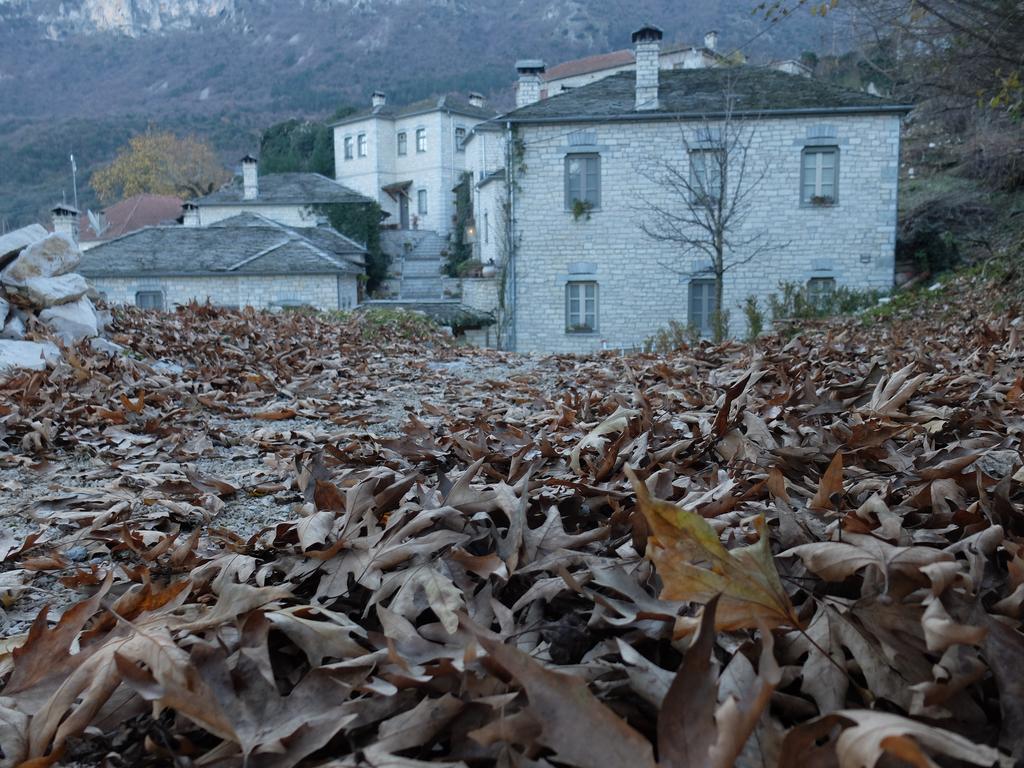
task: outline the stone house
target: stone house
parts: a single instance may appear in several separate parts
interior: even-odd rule
[[[389,217],[385,226],[404,230],[424,228],[446,238],[452,231],[455,208],[453,191],[466,167],[464,142],[476,124],[495,116],[496,112],[487,108],[481,95],[471,93],[467,101],[452,94],[403,106],[389,105],[384,94],[378,91],[373,96],[370,108],[334,123],[335,175],[337,181],[378,202]]]
[[[652,202],[668,210],[686,203],[648,171],[666,162],[690,178],[706,172],[707,153],[721,152],[716,138],[729,120],[748,132],[749,163],[765,170],[755,192],[747,199],[740,241],[749,233],[764,234],[776,247],[743,264],[745,253],[728,254],[737,267],[723,277],[723,308],[730,312],[730,333],[741,336],[746,330],[741,304],[752,295],[764,309],[782,281],[802,284],[819,299],[838,287],[888,290],[893,283],[901,122],[909,107],[797,75],[751,66],[664,70],[659,65],[661,30],[647,26],[634,34],[636,71],[623,71],[550,98],[540,99],[537,67],[520,67],[519,109],[478,127],[466,147],[475,181],[475,216],[491,221],[491,237],[481,236],[475,245],[483,260],[493,259],[500,269],[502,346],[519,351],[585,353],[606,348],[636,348],[672,320],[708,333],[715,308],[710,260],[703,254],[646,236]],[[739,169],[728,167],[725,179],[735,186]]]
[[[83,254],[80,271],[109,302],[165,310],[193,301],[210,302],[218,306],[268,308],[308,306],[323,310],[344,310],[356,307],[360,280],[365,271],[366,248],[329,227],[289,227],[258,214],[245,212],[203,227],[161,226],[145,228],[94,247]]]
[[[184,209],[184,225],[193,227],[206,226],[248,211],[290,227],[316,227],[322,220],[316,209],[320,205],[371,203],[371,199],[323,175],[314,173],[281,173],[258,175],[258,160],[250,155],[242,159],[242,175],[220,189],[206,196],[186,203]]]

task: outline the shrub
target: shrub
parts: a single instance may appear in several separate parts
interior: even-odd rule
[[[750,295],[745,300],[743,307],[743,311],[747,321],[747,337],[750,342],[756,341],[763,331],[764,325],[764,315],[759,306],[758,301],[756,296]]]
[[[645,352],[666,354],[682,349],[699,345],[700,341],[700,333],[698,329],[690,325],[685,325],[675,320],[670,320],[667,326],[657,331],[655,335],[645,340],[643,347]]]

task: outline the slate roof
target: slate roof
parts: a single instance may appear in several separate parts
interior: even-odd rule
[[[373,107],[357,112],[331,124],[331,127],[339,126],[360,121],[372,116],[376,116],[393,119],[427,113],[438,110],[452,112],[457,114],[486,120],[495,117],[498,113],[494,109],[476,107],[460,96],[452,94],[447,94],[440,97],[428,98],[406,105],[394,105],[388,104],[378,107]]]
[[[125,199],[102,210],[102,214],[107,226],[100,235],[94,232],[88,218],[83,216],[80,222],[80,240],[84,242],[113,239],[145,227],[175,222],[182,214],[182,202],[178,197],[162,195],[140,194]]]
[[[633,51],[629,49],[621,49],[607,53],[595,55],[562,63],[551,68],[543,75],[543,79],[548,82],[555,80],[604,70],[616,67],[631,65],[635,64],[635,56]]]
[[[308,227],[296,227],[284,225],[257,214],[246,212],[207,225],[212,228],[252,227],[263,228],[276,228],[284,232],[297,234],[309,241],[315,246],[344,260],[360,266],[365,266],[366,245],[342,234],[330,226]]]
[[[273,173],[259,176],[258,198],[245,201],[242,178],[238,177],[217,191],[194,201],[200,207],[218,205],[244,205],[248,206],[353,203],[372,203],[371,199],[321,174],[309,173]]]
[[[317,233],[318,241],[304,236],[297,230],[264,219],[262,223],[233,216],[241,221],[218,222],[219,226],[203,227],[166,226],[149,227],[96,246],[84,253],[78,271],[88,278],[117,277],[287,275],[362,274],[366,250],[344,237],[333,238],[327,233]]]
[[[723,94],[729,89],[736,95],[734,114],[744,116],[782,114],[822,114],[834,112],[907,112],[911,107],[862,92],[849,90],[824,82],[760,67],[740,66],[729,68],[714,68],[683,70],[661,70],[660,76],[659,109],[639,112],[635,111],[635,72],[622,72],[510,112],[502,119],[514,122],[572,122],[714,117],[722,114],[725,103]]]

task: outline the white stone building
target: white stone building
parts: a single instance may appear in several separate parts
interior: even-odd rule
[[[749,200],[738,242],[756,232],[775,247],[744,265],[745,253],[727,253],[727,262],[738,265],[724,276],[724,305],[731,315],[731,334],[746,333],[742,302],[753,295],[764,309],[782,281],[802,284],[818,296],[841,287],[888,290],[893,282],[901,121],[909,107],[803,77],[750,66],[665,71],[658,65],[661,31],[647,26],[634,34],[638,71],[618,73],[577,89],[529,104],[479,127],[466,147],[476,181],[475,215],[504,228],[502,234],[477,239],[483,261],[492,257],[503,271],[502,345],[520,351],[584,353],[607,348],[634,348],[672,320],[707,332],[714,309],[713,280],[708,257],[646,236],[642,226],[651,219],[650,202],[668,208],[685,203],[650,172],[667,161],[682,174],[700,173],[703,152],[719,152],[715,137],[725,121],[727,94],[732,96],[731,119],[749,133],[749,164],[765,173]],[[536,66],[521,71],[521,94],[538,94]],[[726,172],[730,185],[739,172],[731,166]]]
[[[150,309],[169,310],[192,301],[230,307],[276,308],[306,306],[324,310],[348,310],[358,304],[359,282],[365,271],[366,248],[328,227],[289,227],[248,211],[203,227],[161,226],[145,228],[100,244],[83,254],[80,270],[109,303],[131,304]]]
[[[321,205],[370,203],[371,199],[325,176],[314,173],[280,173],[259,175],[257,159],[247,155],[242,161],[242,175],[215,192],[185,204],[184,222],[186,226],[207,226],[243,213],[253,213],[287,226],[298,227],[316,227],[322,220],[316,208]]]
[[[378,202],[390,218],[384,224],[393,228],[430,230],[445,238],[451,231],[454,213],[454,189],[466,167],[464,142],[475,125],[494,116],[495,112],[486,108],[482,96],[472,93],[467,101],[450,94],[404,106],[391,106],[382,92],[373,94],[371,109],[345,118],[334,124],[335,174],[337,181]]]

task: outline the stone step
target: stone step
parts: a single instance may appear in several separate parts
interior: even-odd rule
[[[417,261],[413,262],[407,261],[403,264],[402,276],[417,277],[435,277],[440,275],[442,267],[441,261],[433,260],[435,261]]]

